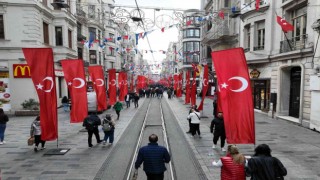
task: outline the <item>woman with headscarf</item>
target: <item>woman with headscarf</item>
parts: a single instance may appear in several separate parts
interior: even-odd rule
[[[245,173],[245,169],[246,159],[244,155],[240,153],[238,147],[235,145],[229,145],[228,147],[227,154],[225,157],[221,157],[219,161],[215,162],[215,160],[212,164],[217,167],[221,167],[221,180],[245,180],[246,178]]]

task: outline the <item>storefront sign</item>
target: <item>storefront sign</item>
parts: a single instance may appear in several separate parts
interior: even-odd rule
[[[253,69],[250,73],[250,77],[253,78],[258,78],[260,75],[260,73],[257,69]]]
[[[31,78],[31,76],[30,67],[26,64],[13,64],[13,77],[16,78]]]

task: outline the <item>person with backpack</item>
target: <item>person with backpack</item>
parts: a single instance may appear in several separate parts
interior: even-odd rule
[[[112,145],[114,140],[114,133],[115,127],[115,123],[112,119],[110,114],[107,114],[103,120],[102,125],[102,129],[104,132],[103,146],[104,145],[105,145],[108,139],[109,139],[109,144]]]
[[[96,138],[97,143],[99,144],[103,141],[100,139],[99,133],[98,126],[101,125],[101,121],[99,117],[95,114],[91,114],[85,118],[83,122],[83,126],[87,129],[88,135],[88,145],[90,149],[93,145],[92,144],[92,135],[94,134]]]

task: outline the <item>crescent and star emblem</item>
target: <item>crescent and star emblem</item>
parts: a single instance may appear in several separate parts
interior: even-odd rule
[[[281,18],[280,23],[281,21],[283,25],[286,25],[287,24],[285,20]],[[284,22],[283,23],[283,21],[284,21]]]
[[[97,79],[96,79],[96,86],[103,86],[104,84],[104,83],[103,79],[99,79],[101,78]],[[98,82],[100,82],[100,84],[97,83]]]
[[[239,76],[234,76],[236,77],[233,77],[229,79],[228,80],[228,81],[233,80],[237,80],[241,82],[242,84],[240,88],[239,89],[235,89],[234,91],[234,89],[230,89],[229,87],[229,89],[234,92],[241,92],[247,89],[248,85],[248,81],[244,78]],[[226,89],[229,85],[224,82],[225,83],[221,84],[221,88],[225,88]]]
[[[50,89],[44,90],[43,89],[43,86],[40,82],[37,86],[36,84],[37,89],[41,89],[42,90],[45,92],[51,92],[51,90],[52,90],[54,85],[53,78],[51,77],[47,77],[49,76],[45,77],[42,81],[48,80],[48,82],[49,80],[51,84],[50,85]]]
[[[116,86],[116,81],[114,79],[110,81],[109,84],[112,86]]]
[[[80,78],[74,78],[73,81],[76,80],[77,80],[81,83],[80,84],[79,86],[74,86],[74,88],[80,88],[84,87],[85,83],[84,79]]]

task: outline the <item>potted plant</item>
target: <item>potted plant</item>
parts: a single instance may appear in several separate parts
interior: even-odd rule
[[[15,111],[15,115],[18,116],[34,116],[39,115],[39,101],[38,103],[35,99],[29,98],[31,99],[26,100],[22,103],[21,104],[23,110],[19,111]]]

